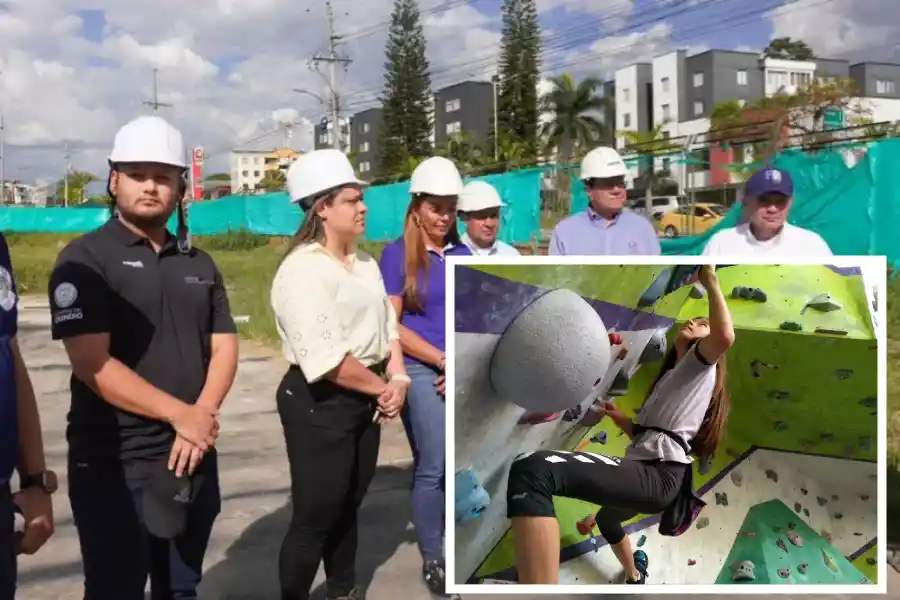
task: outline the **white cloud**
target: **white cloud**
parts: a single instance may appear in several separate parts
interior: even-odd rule
[[[895,0],[791,0],[768,15],[773,27],[772,37],[790,37],[805,41],[818,56],[829,58],[848,58],[856,61],[865,60],[900,62],[900,3]]]

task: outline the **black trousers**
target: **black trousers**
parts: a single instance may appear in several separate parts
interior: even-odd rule
[[[291,477],[292,503],[291,521],[280,551],[279,574],[283,600],[303,600],[308,599],[320,562],[324,563],[329,597],[347,596],[356,583],[355,563],[358,543],[357,513],[375,473],[380,444],[381,428],[372,422],[374,407],[372,399],[325,381],[308,384],[299,368],[292,367],[283,378],[277,393],[277,405],[283,426]]]
[[[507,514],[509,518],[518,517],[555,516],[552,496],[562,496],[602,505],[595,518],[601,534],[609,544],[618,544],[626,535],[621,523],[641,514],[658,514],[677,498],[686,470],[692,466],[679,463],[658,461],[638,461],[583,452],[539,451],[518,457],[511,466],[507,491]]]

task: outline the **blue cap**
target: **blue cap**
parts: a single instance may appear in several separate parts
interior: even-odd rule
[[[792,179],[790,175],[787,171],[771,167],[764,167],[754,173],[747,181],[745,195],[753,197],[758,197],[763,195],[776,193],[789,197],[793,196],[794,188]]]

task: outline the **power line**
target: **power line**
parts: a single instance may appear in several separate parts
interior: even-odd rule
[[[328,67],[328,79],[331,127],[332,131],[332,144],[334,148],[344,150],[344,138],[340,118],[340,98],[337,91],[336,72],[336,65],[341,64],[346,68],[353,60],[337,53],[337,45],[341,38],[335,31],[334,14],[331,0],[326,0],[326,13],[328,32],[328,55],[316,54],[311,61],[317,70],[320,63],[326,63]]]
[[[158,68],[153,68],[153,83],[152,94],[153,92],[152,100],[143,101],[142,104],[149,106],[153,109],[154,112],[158,112],[160,107],[170,107],[173,105],[159,101],[158,84]]]

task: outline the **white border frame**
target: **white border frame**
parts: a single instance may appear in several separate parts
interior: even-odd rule
[[[461,594],[664,594],[886,594],[888,577],[886,515],[887,441],[887,350],[886,345],[887,261],[885,256],[839,256],[818,258],[721,256],[534,256],[509,257],[448,256],[446,273],[446,354],[447,360],[445,506],[446,516],[446,572],[448,593]],[[641,588],[625,585],[524,585],[456,584],[455,545],[455,450],[455,267],[469,265],[662,265],[672,265],[830,265],[842,268],[858,267],[865,273],[877,270],[879,276],[865,283],[877,286],[877,306],[874,330],[878,347],[877,400],[878,423],[877,484],[877,562],[878,583],[874,585],[801,585],[781,584],[748,586],[744,585],[652,585]]]

